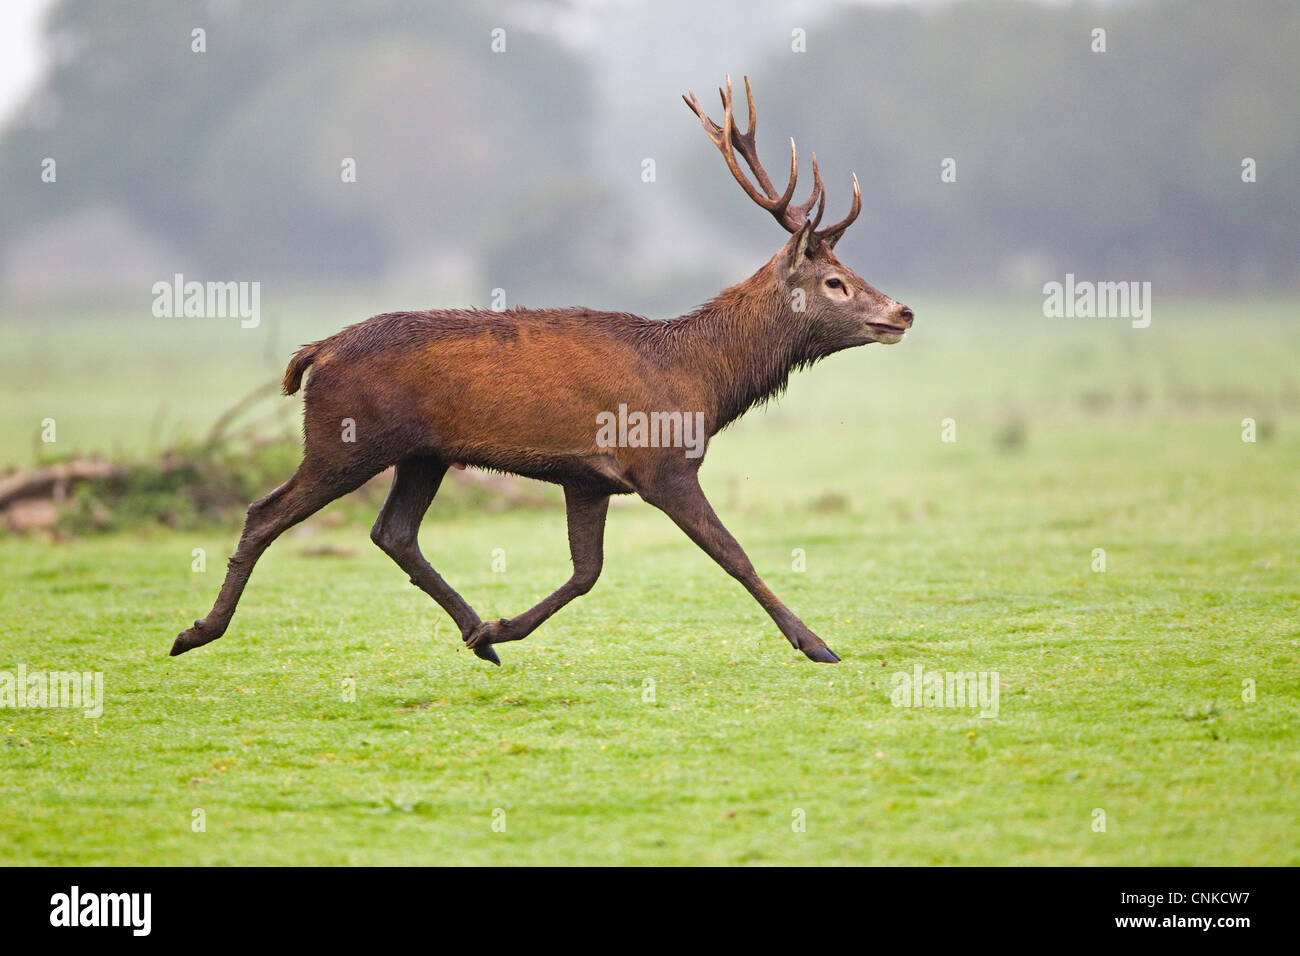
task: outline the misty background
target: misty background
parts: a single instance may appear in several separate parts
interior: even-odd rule
[[[674,314],[750,273],[783,242],[784,233],[740,191],[679,95],[691,88],[720,119],[716,88],[726,73],[754,82],[760,154],[775,179],[784,180],[790,135],[799,142],[802,197],[815,150],[828,186],[828,222],[845,214],[853,171],[863,184],[864,213],[836,251],[883,289],[1037,288],[1069,271],[1083,278],[1151,281],[1162,294],[1296,289],[1300,198],[1300,68],[1295,53],[1300,7],[1289,0],[1059,4],[1009,2],[897,4],[600,0],[453,3],[389,0],[330,6],[298,0],[265,4],[224,0],[142,3],[57,0],[39,6],[42,74],[0,131],[0,296],[10,301],[125,293],[148,308],[151,283],[181,271],[189,279],[262,281],[265,291],[387,284],[423,293],[383,308],[487,305],[491,288],[505,288],[509,305],[586,305]],[[956,182],[941,181],[941,163],[955,159]],[[44,159],[56,160],[57,181],[42,182]],[[1257,182],[1242,182],[1244,159],[1255,160]],[[1093,29],[1105,29],[1105,53],[1093,52]],[[355,160],[356,182],[344,182],[342,164]],[[194,52],[194,30],[201,28],[206,52]]]

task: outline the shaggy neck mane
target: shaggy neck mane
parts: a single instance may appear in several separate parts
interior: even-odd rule
[[[715,431],[725,427],[756,404],[762,404],[784,391],[791,372],[819,359],[805,319],[793,311],[776,285],[771,262],[744,282],[726,289],[679,320],[684,334],[680,342],[688,354],[682,357],[711,385],[715,398]]]

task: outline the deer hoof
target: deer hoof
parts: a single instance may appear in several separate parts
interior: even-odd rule
[[[501,662],[497,654],[491,645],[486,645],[473,649],[476,656],[492,663],[501,667]]]
[[[178,635],[170,651],[169,656],[177,656],[190,650],[208,643],[220,636],[219,634],[211,635],[204,633],[206,622],[203,618],[195,621],[193,626]]]
[[[816,662],[825,663],[840,663],[840,657],[827,646],[823,644],[804,650],[804,652],[808,658]]]
[[[500,666],[500,659],[492,647],[493,643],[503,637],[502,630],[505,620],[494,620],[480,623],[465,639],[466,645],[479,657]]]

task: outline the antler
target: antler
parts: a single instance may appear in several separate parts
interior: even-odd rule
[[[853,182],[853,197],[850,211],[844,219],[834,225],[815,231],[818,241],[827,243],[830,247],[834,246],[844,232],[857,218],[861,210],[861,193],[859,183],[855,173],[852,174]],[[818,218],[820,221],[820,212]]]
[[[813,243],[826,242],[832,246],[859,214],[861,206],[858,182],[854,175],[854,202],[849,214],[844,220],[824,230],[817,229],[824,211],[825,193],[815,153],[812,157],[814,185],[811,195],[804,203],[791,207],[790,202],[797,184],[797,153],[794,139],[790,139],[791,165],[789,181],[784,192],[779,194],[758,158],[755,144],[756,110],[748,77],[744,77],[749,113],[748,131],[742,134],[735,126],[731,80],[728,74],[725,89],[718,90],[725,110],[721,127],[708,117],[692,92],[682,98],[701,121],[706,133],[722,153],[733,176],[753,201],[770,212],[788,232],[797,233],[808,223],[809,215],[815,204],[816,212],[812,220]],[[757,189],[744,174],[736,160],[737,151],[742,156],[758,183]]]

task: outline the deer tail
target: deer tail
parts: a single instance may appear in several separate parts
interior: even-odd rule
[[[284,395],[291,395],[297,392],[301,385],[303,377],[309,366],[316,360],[325,340],[304,346],[297,351],[287,367],[282,382],[282,391]]]

